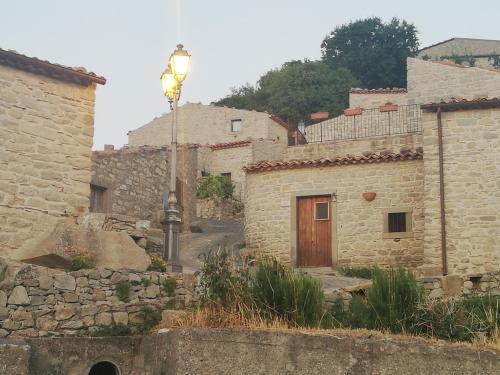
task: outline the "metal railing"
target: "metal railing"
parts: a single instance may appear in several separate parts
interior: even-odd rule
[[[421,110],[419,105],[400,105],[394,110],[383,112],[380,108],[370,109],[364,109],[361,114],[348,116],[342,115],[316,124],[308,125],[305,129],[305,137],[308,143],[329,142],[340,140],[345,140],[403,134],[422,132]]]

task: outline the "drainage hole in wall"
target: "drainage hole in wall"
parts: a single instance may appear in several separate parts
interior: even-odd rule
[[[119,371],[117,367],[117,366],[110,362],[106,361],[102,361],[93,365],[91,369],[90,370],[89,375],[119,375]]]

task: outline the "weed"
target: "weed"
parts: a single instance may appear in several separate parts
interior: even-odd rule
[[[200,178],[198,182],[197,193],[197,197],[204,199],[207,198],[211,198],[215,200],[219,200],[228,199],[232,198],[234,190],[234,186],[231,182],[230,178],[226,176],[216,175],[209,174],[208,176]]]
[[[160,272],[165,272],[167,264],[166,263],[162,258],[156,256],[152,256],[154,257],[151,257],[151,263],[148,269],[151,271]]]
[[[142,284],[142,286],[146,287],[146,288],[151,285],[152,285],[152,281],[150,279],[146,278],[141,278],[140,284]]]
[[[162,281],[162,287],[164,291],[168,297],[171,297],[175,295],[176,284],[176,280],[173,278],[168,277]]]
[[[91,332],[91,336],[97,337],[112,336],[129,336],[133,334],[131,327],[121,324],[115,324],[117,325],[104,326],[100,327],[96,330]]]
[[[116,289],[116,293],[119,300],[123,302],[127,302],[129,301],[131,285],[129,281],[121,281],[117,284]]]
[[[352,277],[366,279],[371,279],[375,270],[372,268],[350,268],[344,267],[346,268],[340,268],[339,271],[341,274],[347,277]]]
[[[137,328],[137,332],[141,334],[149,332],[154,326],[158,325],[161,320],[161,313],[157,310],[149,306],[145,306],[139,311],[139,316],[141,320],[141,324]]]

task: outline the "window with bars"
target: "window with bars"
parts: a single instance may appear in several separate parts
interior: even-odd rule
[[[398,212],[396,213],[389,213],[388,216],[388,231],[389,233],[400,232],[406,232],[406,213],[404,212]]]
[[[235,119],[231,120],[231,132],[239,132],[241,130],[242,124],[242,120],[240,119]]]
[[[383,238],[390,238],[395,239],[413,237],[412,224],[412,208],[394,208],[383,212]]]

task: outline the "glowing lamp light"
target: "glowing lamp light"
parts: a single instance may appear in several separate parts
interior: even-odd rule
[[[177,82],[169,66],[162,74],[160,78],[162,83],[163,92],[166,97],[170,99],[174,98],[178,90],[177,89]]]
[[[186,77],[188,73],[191,57],[191,56],[187,51],[182,48],[185,47],[181,44],[177,44],[177,49],[171,55],[169,60],[169,64],[171,68],[173,76],[178,83],[182,83]]]

